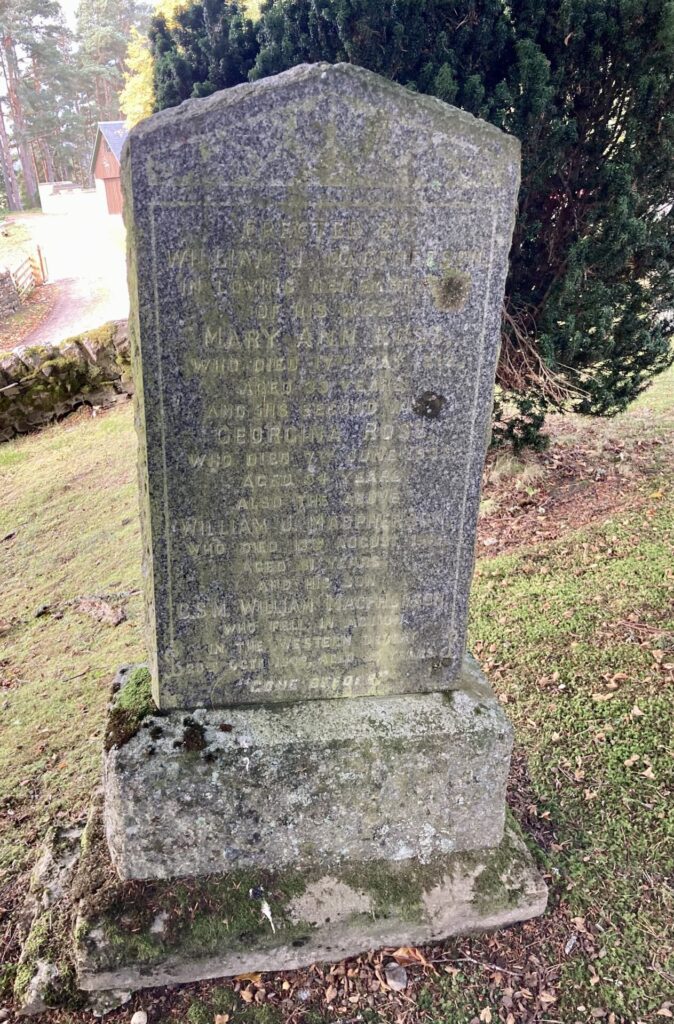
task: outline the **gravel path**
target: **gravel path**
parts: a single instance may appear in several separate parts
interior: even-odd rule
[[[112,319],[122,319],[128,316],[128,293],[126,279],[124,227],[121,218],[101,211],[98,195],[90,194],[66,214],[30,218],[31,234],[46,258],[49,282],[60,282],[59,297],[54,308],[42,323],[24,339],[23,343],[29,345],[57,343],[65,338],[99,326]]]
[[[109,320],[123,318],[127,312],[120,313],[111,307],[110,297],[103,283],[96,283],[78,278],[60,279],[59,297],[53,309],[38,327],[27,335],[22,344],[29,346],[34,345],[54,345],[67,338],[97,327]]]

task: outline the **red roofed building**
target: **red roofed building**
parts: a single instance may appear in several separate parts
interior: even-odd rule
[[[120,160],[122,148],[128,133],[124,120],[111,122],[99,122],[96,136],[91,165],[91,170],[96,182],[97,191],[103,194],[108,213],[117,214],[122,213],[122,200]]]

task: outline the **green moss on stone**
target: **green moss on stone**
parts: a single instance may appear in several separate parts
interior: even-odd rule
[[[13,989],[14,998],[18,1004],[22,1004],[25,998],[29,985],[35,974],[35,964],[32,962],[22,962],[16,966],[14,977],[14,991]]]
[[[44,1002],[51,1007],[67,1010],[80,1010],[88,1004],[88,994],[78,988],[76,971],[73,965],[69,962],[62,960],[57,965],[58,975],[44,987]]]
[[[175,952],[190,959],[206,958],[222,950],[261,950],[281,944],[301,946],[315,929],[314,924],[291,919],[292,901],[327,873],[369,897],[368,917],[397,919],[420,924],[425,918],[425,896],[455,872],[475,874],[474,903],[481,913],[489,914],[517,904],[522,891],[517,887],[518,867],[527,855],[507,839],[494,851],[471,851],[437,858],[430,864],[377,861],[305,872],[289,871],[272,874],[252,870],[234,871],[224,875],[179,881],[120,883],[106,890],[103,903],[96,899],[85,923],[79,925],[75,942],[88,947],[88,958],[100,970],[113,969],[132,962],[148,966],[160,963]],[[163,931],[157,934],[151,928],[158,913],[166,914]],[[262,912],[262,900],[267,902],[276,931]],[[103,940],[89,938],[93,931],[103,933]]]
[[[115,334],[115,323],[110,321],[97,328],[92,329],[68,338],[63,344],[74,343],[82,344],[86,341],[93,345],[98,349],[110,347],[111,351],[113,350],[113,342]]]
[[[54,350],[53,348],[41,345],[33,345],[35,346],[30,346],[23,351],[23,361],[28,365],[32,365],[33,362],[41,362],[47,359]]]
[[[51,931],[52,917],[50,912],[46,912],[37,918],[33,923],[26,941],[23,948],[22,960],[36,959],[44,952],[48,944]]]
[[[365,896],[362,912],[353,915],[353,923],[360,917],[396,920],[418,924],[426,920],[426,896],[452,876],[475,877],[474,901],[485,914],[517,904],[519,867],[528,864],[526,851],[508,834],[496,850],[448,854],[434,859],[431,863],[376,861],[326,865],[310,869],[273,872],[250,869],[181,880],[120,881],[111,865],[99,809],[88,826],[88,851],[82,858],[72,890],[79,903],[80,919],[73,939],[93,971],[115,970],[135,962],[147,969],[176,955],[196,962],[224,951],[265,950],[281,945],[301,947],[310,939],[317,925],[298,918],[297,899],[325,878],[334,878]],[[266,902],[275,929],[262,908]],[[154,926],[161,914],[161,932]]]
[[[82,854],[86,854],[90,850],[91,844],[91,818],[89,818],[82,833],[80,840],[80,845]]]
[[[483,870],[475,877],[473,902],[481,914],[487,915],[518,905],[522,895],[522,887],[517,882],[520,868],[525,869],[527,862],[527,854],[511,841],[507,828],[504,839],[498,847],[490,851],[484,851],[481,856],[484,862]]]
[[[292,899],[305,891],[306,879],[300,872],[292,871],[277,875],[253,870],[244,870],[186,880],[121,882],[111,866],[99,810],[93,815],[86,829],[90,837],[86,854],[82,857],[73,885],[73,894],[79,901],[80,917],[74,932],[75,945],[89,950],[87,954],[102,970],[133,962],[149,965],[160,962],[174,950],[196,959],[214,954],[223,947],[231,949],[264,948],[281,940],[292,945],[310,932],[311,925],[290,920],[287,909]],[[159,913],[166,915],[162,932],[152,932],[152,926]],[[262,912],[262,900],[268,903],[276,932]],[[103,941],[91,940],[90,933],[94,930],[103,932]]]
[[[140,965],[148,965],[159,961],[168,950],[164,943],[145,932],[136,932],[126,929],[114,921],[107,921],[102,924],[106,949],[106,953],[103,963],[111,966],[117,963],[136,963]],[[80,932],[80,941],[84,935],[85,943],[87,930],[85,922]]]
[[[56,912],[48,911],[38,916],[33,923],[23,948],[20,961],[15,970],[13,990],[15,1000],[21,1004],[37,971],[40,962],[50,963],[55,968],[56,974],[44,987],[42,997],[47,1006],[76,1010],[86,1003],[86,996],[78,990],[75,970],[72,960],[72,944],[69,938],[69,917],[67,907]]]
[[[73,408],[92,392],[115,384],[107,379],[109,367],[115,366],[120,369],[112,371],[112,377],[128,374],[129,362],[115,348],[116,323],[109,322],[96,329],[66,339],[57,347],[39,345],[28,348],[13,369],[20,392],[20,409],[9,393],[0,397],[0,428],[7,427],[16,432],[23,432],[46,422],[55,415]],[[96,354],[93,359],[90,350]]]
[[[224,948],[233,949],[264,948],[282,942],[290,944],[311,932],[312,926],[304,922],[291,921],[287,913],[288,902],[304,890],[304,880],[294,871],[272,881],[259,872],[241,871],[222,876],[214,876],[182,882],[121,883],[108,896],[109,907],[79,924],[76,937],[78,943],[90,946],[89,932],[94,929],[103,931],[103,942],[96,942],[96,958],[102,970],[131,962],[146,965],[159,963],[174,950],[187,957],[205,958]],[[166,913],[163,933],[152,933],[152,925],[159,912]],[[276,931],[262,912],[262,900],[268,904]]]
[[[125,683],[113,697],[112,705],[110,709],[104,742],[105,750],[109,751],[114,746],[123,746],[136,734],[144,718],[152,714],[156,714],[158,710],[152,696],[150,674],[147,668],[141,667],[133,670]]]
[[[394,915],[406,921],[420,921],[423,917],[423,896],[442,880],[447,873],[447,866],[444,860],[428,865],[407,862],[399,863],[384,861],[366,862],[337,873],[339,878],[355,890],[365,892],[370,898],[372,911],[376,917],[389,917]]]

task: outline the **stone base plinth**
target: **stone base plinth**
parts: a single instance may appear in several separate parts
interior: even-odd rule
[[[546,907],[547,889],[513,821],[506,818],[504,793],[511,745],[511,728],[474,660],[467,658],[454,691],[435,694],[325,701],[264,708],[158,713],[152,702],[146,670],[122,670],[111,706],[106,737],[104,802],[95,806],[85,830],[55,834],[35,876],[32,894],[34,921],[17,974],[17,1000],[24,1013],[86,1001],[100,1014],[141,988],[254,972],[293,969],[319,961],[334,961],[378,947],[425,944],[452,936],[501,927],[539,915]]]
[[[81,911],[74,930],[78,986],[88,992],[129,991],[145,987],[186,982],[251,972],[293,969],[319,961],[334,961],[382,946],[419,945],[455,935],[501,927],[542,914],[546,905],[547,889],[514,825],[509,821],[500,844],[494,849],[435,856],[422,866],[416,860],[348,862],[314,871],[289,870],[272,872],[250,869],[203,878],[155,882],[114,882],[105,867],[105,842],[95,836],[96,826],[88,826],[86,848],[75,885]]]
[[[543,913],[547,890],[513,821],[508,820],[502,842],[493,850],[437,856],[423,866],[416,861],[347,863],[313,871],[288,870],[277,872],[246,870],[207,877],[149,882],[120,881],[110,861],[99,806],[95,806],[85,829],[54,830],[33,876],[26,916],[34,917],[17,972],[15,995],[21,1014],[32,1014],[54,1009],[91,1007],[98,1016],[128,1000],[133,989],[186,982],[255,971],[275,971],[305,966],[315,961],[334,961],[373,948],[427,943],[453,935],[502,927]]]
[[[467,658],[453,690],[442,693],[306,702],[279,706],[167,712],[145,716],[136,732],[108,750],[105,766],[105,830],[113,863],[122,879],[153,879],[196,876],[238,870],[322,870],[326,864],[381,860],[397,863],[416,858],[423,864],[454,853],[498,846],[503,836],[506,781],[512,742],[511,726],[473,659]],[[125,701],[123,685],[116,700]]]

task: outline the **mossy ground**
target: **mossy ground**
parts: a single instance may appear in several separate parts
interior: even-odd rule
[[[212,1024],[218,1015],[228,1017],[240,1024],[280,1024],[283,1020],[283,1015],[277,1007],[257,1004],[249,1005],[243,1004],[238,996],[229,988],[222,986],[216,986],[203,996],[194,1000],[189,1007],[185,1017],[187,1024]]]
[[[674,516],[671,505],[662,503],[637,516],[626,515],[556,542],[543,552],[539,549],[481,564],[473,600],[473,648],[483,659],[502,696],[526,756],[537,818],[552,821],[555,837],[549,860],[555,896],[564,906],[569,921],[581,916],[600,942],[597,962],[573,955],[561,967],[556,1010],[564,1021],[576,1019],[576,1006],[586,1004],[644,1018],[671,993],[672,948],[670,924],[674,901],[670,883],[674,857],[671,803],[673,790],[671,708],[674,655]]]
[[[400,1019],[445,1024],[483,1020],[582,1022],[662,1021],[674,988],[672,956],[673,873],[671,688],[674,671],[674,537],[672,450],[674,437],[674,374],[670,370],[628,415],[609,424],[578,426],[620,447],[628,436],[650,462],[648,472],[616,478],[620,500],[607,515],[585,508],[580,530],[571,521],[552,542],[531,531],[528,544],[506,555],[480,560],[472,593],[471,644],[505,703],[519,739],[511,801],[537,837],[552,890],[551,908],[543,919],[498,935],[446,944],[430,953],[439,970],[409,969],[414,983],[401,1002],[378,987],[375,962],[355,962],[353,984],[340,969],[299,973],[288,981],[282,975],[263,980],[265,997],[248,1005],[225,984],[221,1005],[212,985],[138,996],[135,1005],[150,1008],[152,1024],[179,1019],[199,1024],[218,1015],[269,1024],[278,1016],[309,1024],[360,1016],[363,1021]],[[71,820],[84,808],[99,778],[99,755],[109,680],[119,664],[143,661],[135,455],[131,410],[127,407],[93,420],[80,417],[0,448],[3,496],[0,540],[3,601],[0,643],[0,797],[5,814],[0,837],[0,859],[7,885],[34,860],[37,842],[55,819]],[[114,629],[75,613],[66,602],[78,595],[125,594],[127,621]],[[35,609],[45,603],[58,612],[35,617]],[[361,1002],[350,1003],[360,986],[366,993]],[[328,984],[339,992],[326,1002]],[[128,1019],[128,1008],[112,1019]]]

